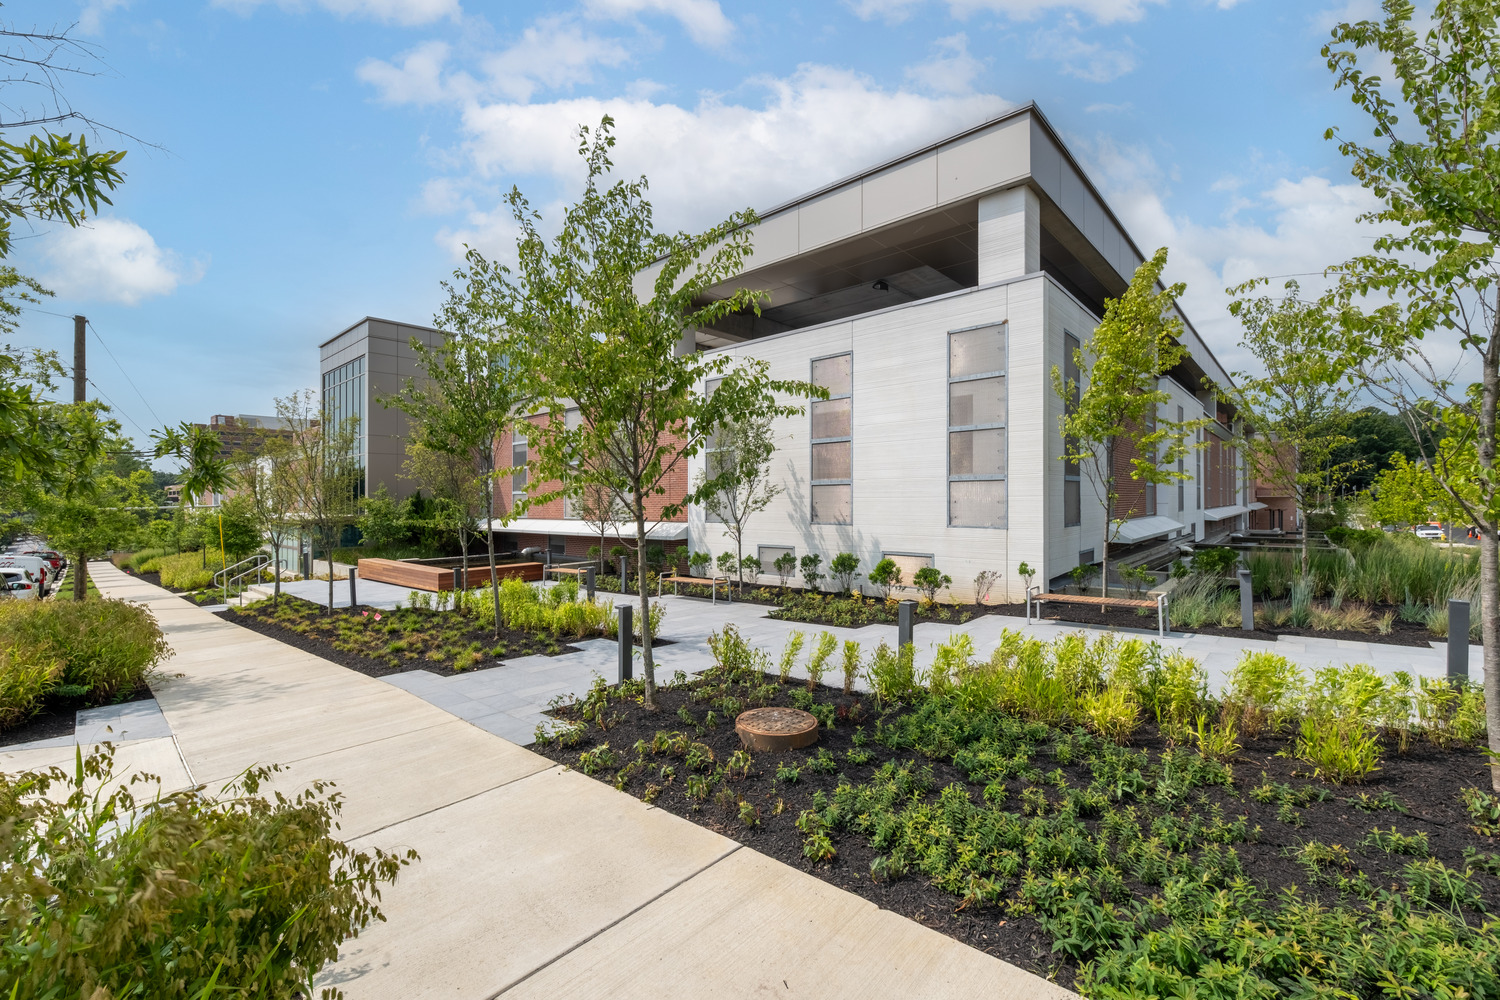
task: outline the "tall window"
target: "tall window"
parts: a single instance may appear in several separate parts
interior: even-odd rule
[[[512,505],[525,499],[528,482],[528,473],[525,466],[528,456],[528,442],[526,434],[527,423],[522,421],[515,425],[512,438],[512,464],[517,469],[512,475]]]
[[[1079,462],[1075,459],[1066,459],[1064,466],[1064,526],[1077,526],[1081,524],[1081,479]],[[1081,375],[1076,358],[1076,353],[1080,348],[1080,341],[1073,334],[1065,333],[1064,343],[1065,355],[1063,367],[1064,379],[1074,386],[1068,405],[1071,410],[1078,405],[1081,392]],[[1066,446],[1071,451],[1073,446],[1070,440]]]
[[[717,476],[722,469],[721,462],[721,450],[717,444],[716,435],[710,435],[705,439],[704,448],[705,467],[707,475],[711,478]],[[705,384],[705,398],[711,397],[722,382],[723,378],[708,379]],[[705,520],[711,523],[722,523],[722,518],[705,508]]]
[[[357,489],[360,496],[365,493],[363,468],[367,442],[364,407],[365,357],[360,356],[324,374],[323,381],[322,413],[325,424],[330,430],[337,430],[351,417],[355,422],[357,460],[362,468]]]
[[[1006,527],[1006,416],[1007,412],[1006,367],[1006,327],[1005,323],[949,333],[949,455],[950,525],[998,528]]]
[[[811,519],[813,523],[852,524],[852,353],[812,361],[811,381],[829,392],[830,399],[813,401],[811,408]]]
[[[1205,438],[1205,430],[1200,428],[1198,434],[1198,443],[1199,447],[1195,448],[1195,509],[1203,510],[1203,488],[1202,484],[1203,460],[1203,445]]]
[[[1179,453],[1176,464],[1177,480],[1177,509],[1180,514],[1184,510],[1185,502],[1184,459]],[[1177,422],[1180,427],[1184,421],[1184,409],[1180,404],[1177,408]]]

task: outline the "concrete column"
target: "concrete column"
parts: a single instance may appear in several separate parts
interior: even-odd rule
[[[980,285],[1040,271],[1040,208],[1038,196],[1025,184],[981,198],[978,205],[978,279]]]

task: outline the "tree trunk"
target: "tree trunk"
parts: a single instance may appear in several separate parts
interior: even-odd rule
[[[498,592],[498,577],[495,558],[493,530],[494,510],[494,453],[492,447],[490,455],[491,474],[488,478],[486,496],[487,522],[486,526],[487,552],[494,616],[494,636],[498,639],[501,625],[501,616]]]
[[[1301,574],[1304,579],[1308,576],[1310,561],[1310,544],[1307,514],[1305,504],[1299,500],[1295,510],[1301,526]]]
[[[333,546],[330,544],[326,548],[326,554],[328,555],[329,569],[328,579],[329,587],[328,591],[329,595],[327,614],[331,615],[333,610],[334,598],[334,573],[332,556]],[[330,540],[331,544],[331,538],[332,532],[329,530]]]
[[[1500,539],[1492,503],[1485,522],[1481,524],[1480,553],[1481,623],[1484,671],[1483,684],[1485,699],[1492,788],[1500,793]],[[1482,389],[1476,457],[1488,483],[1494,481],[1490,474],[1494,468],[1496,455],[1497,407],[1500,403],[1500,292],[1497,292],[1496,311],[1490,338],[1485,350],[1482,368]]]
[[[643,656],[642,676],[645,686],[643,706],[650,711],[656,711],[655,696],[654,663],[652,655],[652,635],[650,625],[650,601],[646,578],[646,566],[643,558],[637,558],[636,573],[639,591],[640,613],[640,626],[642,638]],[[643,508],[638,505],[636,515],[637,539],[637,553],[643,553],[646,540],[646,532]],[[641,492],[637,490],[635,495],[640,498]]]
[[[76,555],[76,568],[73,580],[73,595],[75,601],[86,601],[87,573],[85,553],[80,551]]]
[[[738,587],[738,592],[743,596],[743,574],[742,531],[736,534],[736,555],[737,559],[736,568]]]

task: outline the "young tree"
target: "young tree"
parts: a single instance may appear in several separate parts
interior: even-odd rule
[[[74,600],[84,601],[87,591],[87,561],[133,535],[140,525],[130,507],[138,506],[143,492],[150,486],[150,474],[138,474],[127,480],[113,475],[110,452],[120,449],[121,429],[119,423],[105,416],[106,408],[93,401],[56,407],[60,435],[56,478],[44,486],[38,481],[29,505],[36,514],[36,525],[53,545],[70,555]]]
[[[706,470],[699,473],[699,488],[711,481],[719,483],[717,487],[703,494],[702,505],[707,515],[723,524],[724,531],[735,542],[738,587],[743,590],[743,542],[749,519],[767,507],[784,490],[781,485],[772,481],[770,463],[775,451],[775,441],[769,416],[762,416],[749,420],[726,423],[714,436],[706,456]]]
[[[405,474],[443,503],[438,512],[438,520],[456,533],[460,544],[463,577],[467,586],[470,547],[473,535],[478,532],[478,519],[486,510],[486,480],[472,456],[457,455],[432,449],[418,441],[411,441],[407,447],[407,457],[404,467]]]
[[[1301,532],[1301,574],[1309,572],[1310,542],[1307,520],[1309,510],[1337,492],[1356,464],[1345,448],[1352,440],[1343,430],[1358,391],[1338,359],[1334,319],[1320,303],[1301,300],[1297,281],[1287,281],[1284,297],[1240,298],[1230,304],[1230,312],[1241,320],[1244,332],[1241,344],[1261,365],[1265,374],[1235,372],[1235,387],[1225,389],[1224,396],[1235,405],[1255,433],[1242,443],[1259,477],[1294,499]],[[1230,291],[1241,296],[1264,282],[1260,278]]]
[[[700,235],[656,232],[644,178],[604,187],[611,169],[612,119],[605,117],[596,131],[581,127],[579,149],[587,164],[587,182],[581,199],[565,211],[560,230],[549,244],[538,228],[540,217],[517,189],[507,198],[520,231],[517,270],[491,265],[473,250],[469,259],[488,276],[487,298],[494,303],[496,324],[512,335],[548,418],[532,427],[529,469],[533,482],[559,484],[528,495],[522,506],[527,508],[577,489],[581,474],[590,485],[606,487],[630,513],[638,554],[645,553],[649,521],[668,517],[720,488],[717,476],[698,484],[685,499],[661,501],[673,469],[701,451],[707,439],[728,425],[802,410],[776,401],[776,393],[808,395],[822,392],[804,384],[770,380],[765,363],[751,360],[733,368],[731,358],[682,350],[685,331],[709,325],[734,312],[756,308],[758,294],[742,289],[716,300],[707,291],[740,273],[751,249],[749,228],[757,219],[747,209]],[[655,709],[655,684],[645,559],[637,560],[646,707]],[[651,291],[638,298],[634,283],[645,273],[653,276]],[[721,379],[712,395],[705,392],[709,379]]]
[[[295,444],[281,434],[264,434],[254,450],[254,457],[241,461],[236,474],[238,483],[253,509],[256,520],[262,525],[273,550],[273,607],[278,607],[281,590],[281,552],[287,538],[295,529],[294,512],[299,499],[294,464]]]
[[[507,470],[497,468],[497,453],[502,433],[525,413],[529,399],[519,357],[511,354],[514,343],[504,335],[506,329],[491,297],[494,277],[505,270],[470,251],[467,268],[454,271],[455,285],[442,283],[449,297],[436,318],[436,325],[452,334],[446,342],[433,349],[413,340],[412,345],[426,378],[423,382],[409,380],[398,395],[384,404],[397,406],[411,417],[415,439],[427,449],[457,458],[482,472],[486,522],[485,532],[496,636],[502,624],[494,543],[496,516],[495,494],[497,477]],[[501,518],[507,522],[516,513],[512,509]]]
[[[1500,330],[1500,146],[1496,139],[1500,89],[1500,4],[1493,0],[1438,0],[1419,34],[1416,9],[1406,0],[1384,0],[1382,19],[1337,24],[1322,51],[1338,89],[1346,89],[1367,120],[1356,134],[1374,136],[1373,143],[1329,129],[1359,182],[1379,199],[1382,207],[1362,218],[1387,228],[1369,252],[1332,269],[1339,283],[1329,297],[1344,326],[1346,357],[1365,389],[1409,420],[1420,457],[1469,523],[1478,528],[1485,696],[1492,784],[1500,792],[1500,471],[1495,464],[1500,441]],[[1387,90],[1386,67],[1393,69],[1395,90]],[[1360,62],[1379,65],[1379,75],[1368,72]]]
[[[229,463],[219,456],[223,445],[217,435],[210,430],[184,421],[176,427],[152,432],[151,436],[155,443],[154,455],[158,458],[173,456],[187,463],[182,475],[182,489],[179,505],[182,510],[209,493],[221,498],[234,482]],[[207,566],[207,546],[205,543],[203,566]]]
[[[357,418],[351,417],[334,427],[324,418],[314,391],[306,389],[276,400],[277,415],[291,432],[289,437],[290,455],[289,469],[296,497],[295,522],[310,533],[315,541],[321,541],[329,561],[329,585],[327,613],[332,614],[334,598],[333,552],[343,528],[353,523],[358,515],[358,494],[363,471],[360,467],[357,449]]]
[[[1160,385],[1160,379],[1188,355],[1177,339],[1182,321],[1170,314],[1175,300],[1186,288],[1180,282],[1158,292],[1158,281],[1168,259],[1165,247],[1139,266],[1123,296],[1105,302],[1105,315],[1089,340],[1076,351],[1074,360],[1084,384],[1080,386],[1054,365],[1052,376],[1054,390],[1065,404],[1059,427],[1064,441],[1064,460],[1077,462],[1104,512],[1106,526],[1101,559],[1102,591],[1107,598],[1109,550],[1125,520],[1116,509],[1122,483],[1117,474],[1114,449],[1124,446],[1130,450],[1129,478],[1152,487],[1187,477],[1174,469],[1178,458],[1194,447],[1189,443],[1208,420],[1173,421],[1159,413],[1172,398]]]

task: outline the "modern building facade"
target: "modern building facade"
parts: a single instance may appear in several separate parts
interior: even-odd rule
[[[446,334],[429,327],[366,317],[320,345],[320,375],[323,419],[334,427],[353,417],[358,427],[358,451],[364,472],[363,491],[372,493],[383,485],[397,498],[411,494],[417,487],[403,476],[410,421],[401,409],[382,405],[381,400],[395,396],[409,380],[425,377],[411,344],[413,340],[431,349],[445,342]]]
[[[778,555],[855,553],[866,571],[883,556],[897,560],[909,582],[915,569],[931,564],[952,577],[955,597],[970,597],[973,578],[984,569],[1001,572],[991,598],[1021,600],[1024,588],[1017,569],[1026,562],[1044,585],[1101,556],[1107,514],[1082,476],[1063,461],[1059,423],[1064,403],[1053,390],[1053,369],[1071,373],[1072,355],[1101,319],[1105,298],[1121,295],[1144,256],[1036,107],[1029,106],[771,209],[755,229],[749,267],[711,293],[726,296],[741,286],[768,292],[759,316],[743,314],[694,333],[695,348],[766,361],[772,378],[809,380],[829,391],[802,416],[777,421],[778,450],[772,462],[784,492],[750,522],[746,549],[768,569]],[[1182,484],[1126,490],[1111,518],[1122,523],[1111,547],[1126,554],[1223,537],[1243,527],[1248,503],[1245,471],[1233,444],[1233,415],[1215,401],[1213,386],[1228,384],[1228,375],[1183,316],[1187,361],[1160,381],[1170,398],[1161,416],[1178,419],[1212,418]],[[732,546],[722,531],[694,510],[688,530],[694,546],[718,553]],[[638,282],[643,292],[655,277],[648,270]]]

